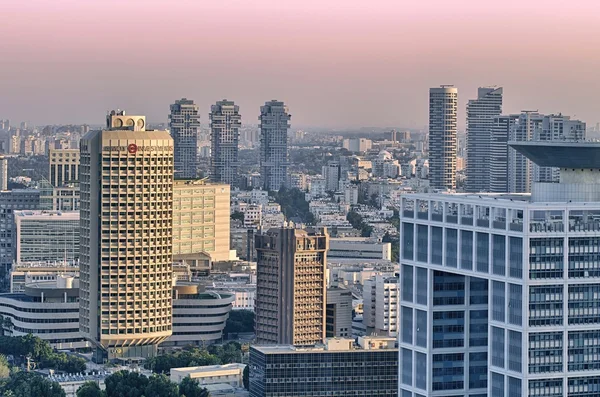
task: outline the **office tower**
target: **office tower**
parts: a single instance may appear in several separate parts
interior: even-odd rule
[[[594,396],[600,394],[600,364],[596,356],[600,303],[596,296],[600,290],[600,265],[598,259],[600,232],[600,143],[539,141],[509,143],[512,148],[539,166],[560,169],[560,182],[533,182],[531,195],[456,195],[420,194],[403,198],[400,221],[401,301],[400,369],[399,374],[400,391],[425,396],[467,395],[508,396]]]
[[[0,265],[6,268],[10,267],[14,260],[13,232],[14,228],[14,224],[13,211],[18,210],[35,210],[39,208],[40,204],[40,191],[32,189],[17,189],[9,191],[0,191],[0,237],[4,239],[0,247]]]
[[[511,130],[519,117],[518,115],[508,115],[506,116],[498,116],[494,117],[493,125],[491,129],[490,140],[490,153],[488,161],[489,173],[489,192],[494,193],[505,193],[509,192],[508,183],[508,165],[509,161],[508,156],[508,140]]]
[[[395,346],[395,338],[365,337],[358,337],[358,346],[354,346],[354,340],[342,338],[328,339],[324,346],[298,349],[293,346],[259,346],[253,345],[250,349],[250,397],[300,396],[331,397],[357,396],[370,397],[398,396],[398,380],[397,376],[398,364],[398,350]]]
[[[322,166],[322,174],[325,179],[325,187],[326,191],[330,191],[334,192],[339,189],[339,183],[341,176],[341,169],[339,161],[329,161],[327,165]]]
[[[326,299],[326,337],[352,337],[352,293],[349,289],[334,287],[327,288]]]
[[[4,156],[0,156],[0,191],[4,191],[8,190],[8,160]]]
[[[260,107],[261,115],[259,116],[260,124],[260,166],[263,185],[263,189],[269,191],[277,191],[286,183],[289,160],[288,135],[289,123],[291,117],[287,107],[283,102],[273,100]]]
[[[396,130],[392,130],[390,133],[390,137],[392,142],[395,143],[397,142],[397,132]]]
[[[399,329],[398,318],[399,286],[399,282],[397,277],[391,277],[384,275],[376,275],[364,282],[363,295],[363,321],[369,334],[384,335],[392,337],[396,337]]]
[[[169,124],[171,135],[174,141],[175,179],[193,179],[197,177],[198,159],[198,137],[200,126],[200,116],[198,106],[191,100],[184,98],[176,101],[170,107]]]
[[[452,86],[442,86],[439,88],[430,88],[429,115],[429,171],[430,187],[437,189],[456,189],[456,183],[457,131],[457,99],[458,93],[457,89]]]
[[[59,211],[15,210],[14,215],[13,243],[15,262],[56,261],[76,261],[79,257],[80,225],[79,211],[65,212]]]
[[[239,133],[241,125],[241,117],[239,113],[239,106],[235,105],[233,101],[229,101],[225,99],[211,106],[210,120],[211,136],[211,156],[210,160],[211,172],[211,180],[215,182],[222,182],[233,186],[237,186],[238,174],[238,155]]]
[[[80,154],[80,149],[51,149],[49,151],[49,182],[55,187],[59,187],[71,182],[79,182],[79,176]]]
[[[491,131],[494,124],[494,118],[501,115],[502,109],[503,89],[492,87],[480,87],[478,90],[478,97],[474,100],[469,100],[467,107],[466,153],[467,160],[466,173],[466,186],[465,190],[468,192],[486,192],[490,190],[489,169],[490,150],[491,144]]]
[[[257,286],[255,308],[255,328],[257,344],[285,344],[303,346],[315,345],[322,342],[325,336],[326,262],[329,237],[326,230],[320,231],[312,231],[290,228],[271,229],[264,234],[256,236],[255,245],[257,253]]]
[[[157,345],[171,335],[172,275],[173,140],[167,131],[145,130],[145,118],[112,111],[107,117],[106,130],[88,132],[81,140],[80,186],[81,190],[80,291],[80,328],[85,337],[93,342],[97,348],[94,360],[99,361],[121,357],[146,357],[155,355]]]
[[[226,261],[230,259],[230,186],[222,183],[208,183],[203,180],[176,180],[174,184],[173,211],[173,254],[176,259],[182,255],[203,253],[210,256],[210,261]]]

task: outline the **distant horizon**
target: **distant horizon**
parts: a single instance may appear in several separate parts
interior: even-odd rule
[[[459,128],[464,130],[467,100],[476,98],[478,86],[503,86],[505,115],[529,108],[545,113],[562,113],[594,125],[600,120],[596,105],[600,84],[596,71],[600,70],[600,25],[595,21],[600,9],[598,2],[576,2],[566,7],[559,0],[535,1],[509,0],[480,2],[472,0],[413,2],[374,0],[367,4],[357,0],[330,0],[326,5],[317,0],[268,0],[171,3],[165,0],[101,0],[48,2],[44,0],[4,0],[0,5],[3,21],[0,27],[3,72],[0,76],[0,118],[45,125],[102,121],[105,110],[118,107],[147,116],[148,120],[166,120],[171,102],[183,97],[194,100],[201,108],[201,123],[207,124],[210,105],[225,97],[238,103],[243,120],[257,120],[260,106],[270,99],[283,100],[290,109],[292,126],[341,129],[369,125],[381,127],[399,125],[418,129],[428,125],[428,88],[451,83],[459,90]]]

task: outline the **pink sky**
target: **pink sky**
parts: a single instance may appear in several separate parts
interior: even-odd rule
[[[197,0],[177,1],[155,0],[1,0],[0,5],[0,118],[37,123],[101,123],[107,109],[119,107],[131,113],[146,114],[151,121],[166,121],[170,102],[182,97],[194,99],[201,107],[203,125],[208,122],[209,105],[224,97],[237,102],[245,122],[256,122],[260,104],[269,99],[284,100],[290,107],[293,125],[352,126],[424,126],[427,122],[428,87],[451,83],[459,88],[461,123],[465,118],[464,103],[475,95],[477,86],[498,85],[505,86],[505,113],[528,109],[569,114],[593,124],[600,120],[598,112],[600,85],[600,3],[595,0],[520,0],[420,0]]]

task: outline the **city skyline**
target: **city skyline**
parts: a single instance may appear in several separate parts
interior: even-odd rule
[[[587,1],[556,14],[555,1],[499,4],[481,4],[465,0],[453,3],[399,5],[388,1],[380,1],[372,7],[360,7],[358,2],[345,3],[334,17],[316,1],[276,3],[270,0],[255,1],[250,4],[197,2],[170,8],[166,2],[61,2],[50,7],[44,2],[7,0],[0,8],[6,21],[1,28],[4,75],[0,76],[2,117],[39,124],[100,122],[98,109],[111,109],[114,105],[147,115],[149,121],[165,121],[173,98],[193,98],[201,109],[202,120],[206,120],[210,104],[223,97],[236,101],[244,115],[255,114],[266,99],[279,98],[294,111],[294,126],[348,127],[353,126],[401,126],[418,128],[427,124],[427,88],[441,84],[455,84],[463,93],[474,92],[478,86],[496,85],[505,87],[507,96],[504,111],[510,114],[533,108],[547,114],[561,110],[593,125],[598,122],[593,101],[600,84],[594,77],[600,58],[589,53],[600,44],[600,27],[592,21],[600,6]],[[459,129],[464,128],[466,95],[459,102]],[[440,39],[448,22],[453,26],[450,40]],[[36,25],[29,27],[31,14],[44,15]],[[127,86],[114,83],[116,77],[128,80]],[[177,59],[177,73],[173,73],[172,59]],[[154,25],[162,27],[152,32],[145,27]],[[192,46],[194,51],[182,53],[182,49]],[[555,57],[555,49],[560,49],[561,57]],[[227,11],[228,19],[217,18]],[[219,31],[219,41],[212,38]],[[184,38],[175,42],[170,37]]]

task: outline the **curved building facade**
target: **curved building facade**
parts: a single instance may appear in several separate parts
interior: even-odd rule
[[[213,343],[222,339],[224,329],[235,298],[232,293],[210,291],[202,292],[198,285],[178,285],[173,288],[173,334],[160,346],[184,346],[192,344],[197,345],[205,345]]]
[[[107,117],[106,130],[89,132],[81,141],[80,189],[81,193],[80,288],[80,328],[82,333],[98,347],[95,360],[100,362],[123,357],[150,357],[156,354],[158,344],[171,335],[172,329],[171,303],[172,277],[173,158],[173,140],[167,131],[145,131],[145,118],[112,111]]]
[[[59,276],[54,280],[24,284],[24,292],[0,294],[0,314],[5,319],[10,317],[12,324],[10,328],[5,327],[5,333],[14,336],[20,336],[31,334],[49,342],[54,349],[78,349],[92,346],[79,331],[79,299],[78,280],[71,277]]]

